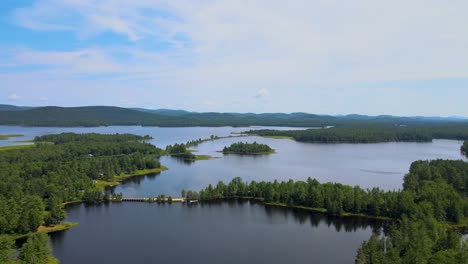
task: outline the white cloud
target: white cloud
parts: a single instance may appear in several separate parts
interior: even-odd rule
[[[18,95],[14,93],[12,95],[11,93],[8,97],[8,99],[12,100],[16,100],[21,99],[21,96]]]
[[[258,90],[255,96],[253,97],[258,98],[262,98],[266,97],[270,95],[270,93],[268,89],[263,88],[263,89]]]
[[[40,101],[48,101],[49,100],[48,97],[42,96],[44,97],[40,97],[39,100]]]
[[[468,78],[468,32],[467,1],[455,0],[449,2],[419,0],[409,1],[400,0],[388,1],[358,0],[350,1],[297,0],[288,2],[276,0],[199,0],[38,0],[30,6],[16,10],[13,15],[17,24],[33,30],[74,32],[77,37],[90,39],[104,32],[110,32],[127,38],[132,44],[124,43],[102,46],[96,44],[69,51],[39,51],[31,48],[4,50],[0,67],[39,65],[45,67],[22,74],[10,74],[11,83],[21,83],[29,78],[35,81],[41,79],[45,85],[56,85],[51,80],[59,79],[65,90],[86,85],[102,89],[109,87],[138,87],[144,91],[176,93],[190,104],[215,107],[201,99],[194,102],[192,98],[212,96],[218,105],[224,106],[236,100],[242,102],[242,95],[250,95],[260,87],[266,87],[275,92],[275,97],[284,99],[295,95],[312,94],[318,98],[334,95],[333,89],[352,89],[362,83],[398,80]],[[161,50],[151,49],[155,43],[170,43],[169,48]],[[99,75],[97,79],[81,80]],[[254,96],[262,97],[261,90]],[[315,105],[304,101],[305,106]]]
[[[183,61],[170,74],[193,81],[207,82],[215,77],[229,82],[240,78],[253,85],[269,79],[275,82],[287,83],[292,80],[303,86],[320,83],[345,83],[353,81],[446,78],[468,76],[468,49],[468,30],[465,26],[468,20],[464,13],[468,6],[467,1],[453,1],[449,4],[436,1],[415,0],[410,3],[402,0],[386,1],[357,0],[344,2],[298,0],[293,2],[275,1],[228,1],[195,1],[133,0],[38,0],[32,6],[19,9],[13,14],[18,24],[29,28],[44,30],[70,30],[82,37],[93,36],[107,31],[126,36],[131,41],[138,41],[145,38],[153,38],[173,44],[173,49],[165,53],[165,60],[156,61],[160,66],[171,62],[176,57]],[[112,60],[113,55],[101,49],[95,56]],[[85,58],[73,64],[84,64],[88,67],[101,68],[101,64],[85,63]],[[177,37],[182,35],[192,43],[187,48]],[[132,47],[134,55],[142,50]]]

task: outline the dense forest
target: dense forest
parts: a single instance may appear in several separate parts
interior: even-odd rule
[[[331,143],[367,143],[390,142],[430,142],[434,139],[449,139],[464,140],[468,139],[468,126],[463,124],[456,125],[434,125],[430,126],[426,125],[406,126],[383,125],[361,126],[345,126],[322,129],[292,130],[283,131],[277,130],[253,130],[245,132],[246,134],[264,136],[281,136],[290,137],[302,142]]]
[[[256,142],[251,143],[245,142],[237,142],[223,148],[222,152],[226,154],[231,154],[229,153],[236,154],[266,154],[274,152],[274,150],[267,145],[265,144],[260,144]]]
[[[464,141],[463,145],[461,146],[461,150],[467,157],[468,155],[468,141]]]
[[[49,242],[49,237],[44,233],[39,233],[37,234],[31,235],[19,250],[18,254],[15,254],[16,248],[14,239],[6,235],[0,235],[0,263],[7,264],[18,264],[22,263],[33,264],[40,264],[59,263],[52,255],[52,249]]]
[[[5,150],[0,151],[0,215],[0,234],[22,234],[34,231],[42,224],[51,225],[57,223],[66,216],[62,206],[64,202],[79,200],[85,200],[90,201],[107,199],[97,188],[93,180],[112,180],[115,175],[131,173],[136,170],[151,169],[160,167],[159,161],[154,158],[161,154],[162,150],[144,141],[149,138],[126,134],[105,135],[97,134],[80,134],[64,133],[64,134],[35,137],[36,144],[28,148]]]
[[[403,189],[399,191],[383,191],[377,188],[365,190],[357,186],[349,186],[336,183],[321,183],[310,178],[306,181],[268,182],[255,182],[245,183],[238,177],[227,184],[220,182],[215,186],[210,185],[198,193],[192,192],[182,192],[187,196],[205,201],[220,199],[243,197],[261,198],[265,203],[305,207],[312,208],[336,215],[354,214],[384,217],[400,219],[392,228],[387,238],[381,238],[374,236],[368,241],[363,244],[358,253],[357,262],[362,263],[467,263],[455,261],[468,259],[468,248],[462,244],[460,235],[447,226],[447,222],[467,224],[468,210],[468,163],[462,161],[440,160],[432,161],[417,161],[412,164],[409,172],[404,179]],[[454,260],[451,262],[439,262],[445,259]]]
[[[5,106],[0,108],[0,125],[46,126],[98,126],[121,125],[164,126],[170,127],[193,126],[278,126],[305,127],[323,127],[328,126],[394,124],[406,125],[421,124],[440,124],[445,125],[468,124],[468,120],[414,117],[374,116],[351,115],[345,116],[333,116],[298,113],[285,114],[279,113],[266,113],[262,114],[246,113],[201,113],[172,110],[129,109],[125,108],[105,106],[67,107],[36,107],[32,108],[24,107]]]

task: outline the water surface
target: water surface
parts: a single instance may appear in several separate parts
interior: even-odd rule
[[[258,263],[352,263],[361,242],[369,238],[373,229],[379,230],[381,223],[365,221],[361,219],[343,219],[281,208],[267,207],[257,203],[231,201],[205,205],[190,206],[183,204],[114,203],[109,205],[91,206],[75,205],[68,209],[69,220],[80,222],[79,226],[61,233],[51,235],[55,255],[65,264],[97,263]]]

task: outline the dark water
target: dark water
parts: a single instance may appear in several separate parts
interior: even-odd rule
[[[79,221],[79,226],[68,231],[52,235],[54,254],[64,263],[271,263],[352,263],[357,249],[362,241],[368,239],[377,225],[366,220],[332,218],[321,215],[268,207],[257,204],[224,203],[190,207],[180,204],[164,205],[140,203],[125,203],[88,207],[81,205],[68,207],[68,221]],[[159,174],[134,178],[114,190],[128,196],[154,196],[160,194],[179,196],[182,189],[198,190],[221,180],[227,182],[238,175],[247,181],[256,180],[304,180],[308,177],[316,178],[321,182],[337,182],[364,187],[378,187],[388,190],[401,188],[402,180],[412,161],[423,159],[466,159],[460,152],[461,141],[435,140],[431,143],[330,144],[318,144],[300,143],[290,140],[247,137],[217,140],[204,143],[195,148],[199,154],[207,154],[218,157],[217,159],[187,163],[171,157],[162,157],[161,162],[170,169]],[[234,132],[240,132],[251,128],[233,128],[229,127],[213,128],[196,127],[188,128],[124,127],[72,128],[32,128],[9,126],[0,126],[0,134],[24,134],[24,137],[1,141],[0,145],[12,145],[17,140],[31,139],[38,135],[66,132],[89,133],[129,133],[154,136],[152,143],[160,147],[199,138],[207,138],[211,135],[227,136]],[[257,156],[224,155],[217,152],[227,145],[241,140],[265,143],[276,149],[276,154]]]
[[[69,209],[69,220],[80,222],[79,226],[68,231],[52,235],[54,254],[65,264],[99,263],[352,263],[361,242],[369,238],[373,229],[379,230],[380,223],[365,221],[361,219],[344,219],[328,217],[320,214],[301,212],[280,208],[268,207],[255,203],[234,201],[205,205],[188,206],[181,204],[171,204],[125,203],[86,207],[82,205],[76,205]]]

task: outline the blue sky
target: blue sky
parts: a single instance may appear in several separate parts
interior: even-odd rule
[[[468,2],[459,0],[448,1],[404,0],[384,1],[361,0],[345,1],[301,0],[288,1],[262,0],[3,0],[0,4],[0,103],[20,105],[53,105],[68,106],[91,105],[114,105],[126,107],[173,108],[200,111],[241,112],[301,112],[336,114],[358,113],[375,115],[380,114],[409,115],[468,116],[468,48],[468,18],[465,13],[468,8]]]

